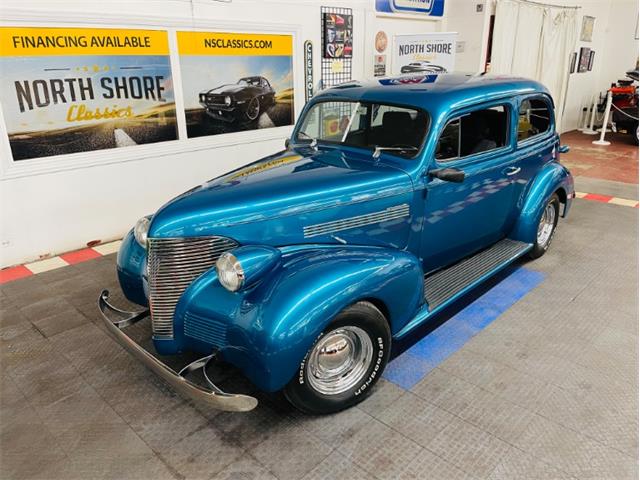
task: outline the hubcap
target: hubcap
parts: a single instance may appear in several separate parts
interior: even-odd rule
[[[359,327],[351,326],[345,326],[332,331],[323,336],[316,344],[309,356],[307,364],[307,377],[310,384],[317,391],[325,395],[336,395],[349,390],[359,383],[365,375],[373,358],[373,346],[369,335]]]
[[[546,246],[550,239],[554,228],[556,215],[556,210],[554,205],[551,201],[546,207],[544,211],[538,227],[537,236],[537,244],[543,247]]]

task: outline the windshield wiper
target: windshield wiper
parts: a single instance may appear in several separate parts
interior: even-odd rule
[[[373,158],[378,159],[383,151],[389,151],[410,152],[408,151],[417,152],[418,148],[414,146],[391,147],[386,147],[376,146],[373,154]]]

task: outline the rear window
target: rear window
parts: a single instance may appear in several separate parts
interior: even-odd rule
[[[508,109],[504,104],[490,108],[474,111],[452,120],[445,126],[437,144],[435,158],[440,161],[450,161],[472,155],[493,150],[504,147],[508,141]]]
[[[551,125],[551,112],[547,102],[542,99],[526,99],[522,101],[519,111],[518,136],[518,142],[540,135],[548,131]]]

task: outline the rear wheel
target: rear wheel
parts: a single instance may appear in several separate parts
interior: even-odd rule
[[[389,326],[385,317],[375,306],[368,302],[359,302],[342,311],[330,325],[322,332],[301,363],[297,374],[284,389],[285,396],[297,409],[314,414],[326,414],[336,412],[355,405],[366,398],[384,370],[389,357],[391,337]]]
[[[539,220],[537,231],[536,240],[534,246],[529,253],[529,257],[533,259],[541,257],[548,249],[555,233],[559,217],[560,205],[558,194],[554,193],[547,202]]]

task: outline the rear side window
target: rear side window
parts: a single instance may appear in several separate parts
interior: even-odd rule
[[[475,111],[450,121],[444,128],[437,145],[435,157],[440,161],[450,161],[472,155],[497,149],[506,146],[508,139],[508,111],[506,106],[502,105]]]
[[[551,112],[547,102],[541,99],[526,99],[522,101],[519,112],[518,133],[518,140],[519,142],[544,133],[550,129],[551,121]]]

